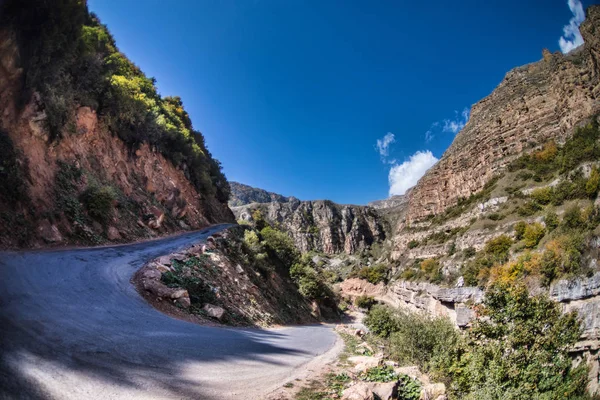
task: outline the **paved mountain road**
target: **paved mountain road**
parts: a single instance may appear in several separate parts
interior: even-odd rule
[[[171,399],[261,399],[266,393],[293,378],[304,365],[319,355],[328,356],[337,339],[331,328],[323,325],[301,326],[266,330],[205,327],[171,318],[155,310],[142,299],[130,283],[133,273],[149,259],[176,250],[226,227],[218,226],[206,230],[149,242],[113,247],[87,249],[0,253],[0,399]]]

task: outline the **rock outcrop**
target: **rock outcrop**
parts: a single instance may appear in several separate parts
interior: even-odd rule
[[[351,254],[369,247],[375,242],[382,242],[386,236],[384,219],[372,208],[363,206],[345,205],[336,204],[330,201],[305,201],[293,200],[286,202],[274,202],[263,204],[255,203],[239,207],[233,207],[232,210],[238,220],[252,221],[253,210],[260,210],[262,215],[269,223],[279,227],[290,234],[294,241],[296,246],[301,252],[316,251],[328,254],[344,253]]]
[[[600,49],[600,32],[597,28],[600,23],[600,7],[589,7],[586,19],[580,28],[586,44],[567,55],[545,53],[542,60],[510,71],[496,89],[487,97],[472,106],[470,119],[437,164],[428,171],[410,193],[406,222],[411,223],[432,215],[439,214],[462,198],[466,198],[482,189],[485,183],[517,156],[551,139],[561,141],[571,134],[574,126],[600,111],[600,70],[598,65]]]

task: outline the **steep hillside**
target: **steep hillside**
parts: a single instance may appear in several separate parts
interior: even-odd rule
[[[600,92],[600,70],[598,66],[600,49],[598,25],[600,18],[600,9],[594,7],[589,9],[587,19],[580,27],[586,44],[568,55],[544,51],[542,61],[511,70],[493,93],[472,107],[470,120],[437,164],[427,172],[410,194],[406,223],[412,223],[431,215],[440,214],[463,199],[481,190],[492,177],[501,171],[513,160],[525,151],[531,151],[551,139],[561,142],[571,135],[574,127],[600,110],[598,99]]]
[[[194,129],[179,97],[160,97],[152,80],[119,51],[111,35],[95,16],[89,13],[85,2],[66,0],[60,2],[30,1],[28,7],[17,1],[3,2],[0,11],[0,157],[0,215],[3,225],[0,235],[0,246],[38,246],[63,243],[79,243],[83,244],[133,240],[182,230],[199,228],[215,222],[234,221],[228,206],[229,186],[218,163],[206,148],[202,135]]]
[[[259,188],[255,188],[247,185],[236,182],[230,182],[231,192],[229,202],[230,207],[234,207],[241,206],[253,203],[263,203],[276,202],[283,203],[298,200],[293,197],[286,197],[282,195],[264,190]]]
[[[372,244],[381,242],[385,239],[387,223],[373,208],[363,206],[345,205],[339,205],[327,200],[311,201],[300,201],[294,198],[283,202],[255,203],[231,208],[238,221],[254,222],[258,218],[263,218],[269,223],[279,227],[290,235],[299,251],[304,252],[315,252],[329,254],[336,254],[341,253],[352,254],[369,248]]]

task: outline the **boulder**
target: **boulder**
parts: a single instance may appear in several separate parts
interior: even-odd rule
[[[391,400],[396,398],[398,394],[398,380],[389,382],[382,383],[378,382],[370,383],[369,386],[370,390],[382,400]]]
[[[112,226],[109,226],[107,230],[107,238],[112,241],[122,239],[122,238],[118,229]]]
[[[184,289],[176,289],[170,294],[170,298],[173,299],[178,299],[184,297],[189,297],[188,291]]]
[[[176,304],[180,305],[182,307],[187,309],[188,308],[191,306],[191,302],[189,297],[187,296],[183,296],[185,297],[181,297],[175,300]]]
[[[224,318],[226,311],[221,307],[206,303],[202,308],[207,314],[208,316],[216,319],[220,321]]]
[[[62,242],[63,239],[58,228],[47,220],[43,220],[40,224],[37,229],[39,237],[40,237],[47,243],[55,243]]]
[[[173,270],[168,266],[160,264],[156,264],[154,268],[162,273],[166,272],[170,272]]]
[[[382,361],[382,357],[372,356],[354,356],[348,358],[348,361],[355,364],[354,371],[358,373],[363,372],[371,368],[379,366]]]
[[[422,387],[421,393],[420,400],[442,400],[439,398],[446,399],[446,389],[445,384],[441,383],[435,383],[431,384],[427,384]]]
[[[417,380],[426,385],[430,383],[428,377],[420,371],[419,367],[415,366],[407,366],[403,367],[394,368],[394,371],[399,375],[404,375],[408,376],[413,379]]]
[[[376,353],[375,352],[371,346],[367,343],[365,342],[363,342],[356,346],[357,351],[363,354],[369,352],[372,354]]]
[[[165,255],[167,256],[162,256],[156,259],[156,261],[160,264],[166,265],[167,266],[171,266],[172,263],[171,260],[172,259],[170,255]]]
[[[375,397],[368,384],[364,382],[360,382],[346,389],[342,393],[342,400],[374,400]]]
[[[164,214],[161,213],[158,217],[152,219],[148,222],[148,226],[153,229],[158,230],[162,225],[162,223],[164,219]]]
[[[174,289],[168,287],[161,282],[153,279],[143,280],[143,285],[144,289],[155,295],[159,298],[170,298],[171,294],[173,293]]]
[[[171,259],[177,260],[178,261],[182,261],[186,260],[187,256],[184,254],[179,253],[175,253],[170,255]]]
[[[162,274],[158,269],[152,268],[147,268],[143,271],[142,276],[144,279],[153,280],[160,280],[162,275]]]

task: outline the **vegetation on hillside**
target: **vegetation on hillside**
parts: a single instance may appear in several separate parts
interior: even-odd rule
[[[248,262],[253,264],[266,274],[277,270],[289,275],[297,286],[299,291],[305,298],[316,301],[328,308],[337,309],[337,299],[329,287],[330,277],[325,270],[313,260],[313,256],[309,253],[301,255],[296,248],[293,241],[286,233],[271,225],[265,219],[260,210],[253,211],[253,227],[246,223],[241,225],[245,229],[244,236],[244,252]]]
[[[205,145],[203,135],[194,129],[180,97],[162,97],[157,91],[154,79],[148,77],[122,53],[118,49],[113,37],[96,15],[89,13],[85,2],[78,0],[62,0],[50,2],[41,0],[31,0],[26,8],[20,1],[10,0],[0,6],[0,26],[10,26],[16,33],[22,65],[24,69],[22,99],[23,104],[29,101],[33,92],[39,93],[47,119],[46,123],[52,140],[59,140],[64,134],[75,134],[74,114],[78,106],[88,106],[97,112],[104,126],[126,143],[132,151],[145,142],[159,151],[176,166],[181,168],[200,193],[209,196],[215,196],[221,203],[228,200],[230,189],[219,162],[211,156]]]
[[[510,164],[506,175],[500,175],[491,180],[483,190],[449,209],[444,214],[430,219],[430,224],[413,230],[433,229],[431,234],[419,240],[413,239],[406,245],[410,249],[428,245],[445,244],[448,254],[425,260],[418,260],[406,266],[400,275],[403,279],[424,280],[435,283],[453,284],[459,276],[463,276],[466,285],[485,287],[496,280],[511,281],[522,279],[530,276],[539,277],[543,285],[549,285],[553,280],[591,274],[592,270],[587,265],[585,255],[593,238],[597,236],[600,223],[600,209],[592,203],[600,189],[600,128],[595,118],[589,124],[576,128],[572,137],[560,145],[550,141],[536,151],[522,156]],[[472,218],[466,226],[435,227],[447,220],[463,215],[478,202],[482,202],[491,196],[500,196],[506,191],[507,199],[492,212],[479,218]],[[491,238],[480,251],[470,248],[456,254],[456,241],[467,232],[481,229],[490,231],[499,230],[498,236]],[[443,274],[441,267],[435,268],[451,257],[461,265],[458,271]],[[528,186],[534,186],[529,190],[524,190]]]
[[[584,364],[574,367],[567,350],[579,339],[581,324],[574,313],[562,314],[558,305],[543,295],[530,297],[524,285],[495,284],[487,290],[484,302],[478,309],[478,313],[486,318],[477,319],[473,326],[463,333],[456,330],[448,320],[394,310],[384,306],[374,306],[367,315],[365,323],[371,331],[382,339],[388,353],[405,365],[415,365],[446,383],[451,399],[581,399],[587,398],[585,392],[587,370]]]

